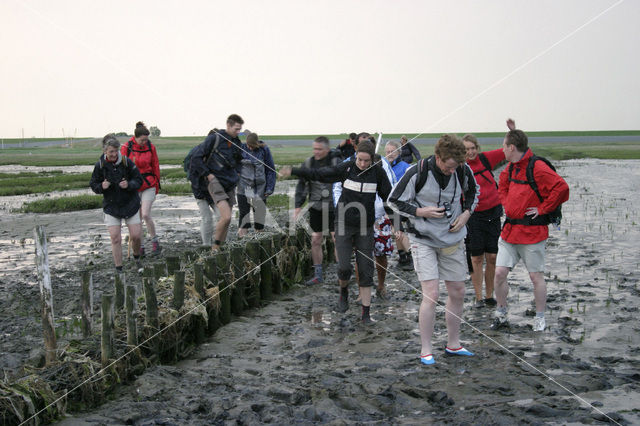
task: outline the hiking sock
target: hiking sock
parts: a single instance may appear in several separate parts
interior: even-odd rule
[[[317,264],[319,265],[314,265],[314,275],[321,281],[322,281],[323,271],[322,264]]]
[[[118,272],[122,272],[123,268],[122,264],[121,266],[115,266],[116,271]]]
[[[370,318],[370,306],[366,306],[362,305],[362,319],[369,318]]]
[[[536,312],[536,317],[539,318],[544,318],[544,312]]]
[[[345,300],[349,299],[348,298],[348,287],[341,287],[340,290],[341,297]]]
[[[498,307],[496,310],[501,313],[506,315],[507,313],[507,308],[505,307]]]

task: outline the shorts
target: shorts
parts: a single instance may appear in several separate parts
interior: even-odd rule
[[[215,205],[216,204],[221,201],[228,201],[230,207],[236,203],[236,199],[235,186],[229,191],[225,191],[223,187],[220,183],[218,179],[214,176],[212,180],[208,184],[208,190],[211,197]]]
[[[437,279],[460,282],[465,280],[468,269],[464,249],[463,241],[458,242],[456,245],[445,248],[434,248],[420,242],[418,242],[411,238],[411,246],[414,268],[417,273],[419,281],[425,281]]]
[[[499,249],[496,261],[496,266],[512,268],[522,259],[528,272],[544,272],[545,254],[546,240],[533,244],[513,244],[506,242],[500,238],[498,242]]]
[[[467,223],[468,231],[468,244],[471,256],[480,256],[486,253],[498,253],[498,240],[500,236],[501,228],[501,221],[499,217],[489,220],[474,218],[473,214]]]
[[[374,226],[374,257],[388,256],[392,254],[394,249],[392,236],[393,234],[391,220],[383,216],[383,217],[376,219],[376,223]]]
[[[328,222],[323,223],[323,210],[318,210],[311,208],[309,210],[309,223],[311,228],[313,232],[321,232],[326,235],[329,232],[334,232],[335,226],[334,224],[335,220],[335,215],[333,210],[328,211],[327,220]]]
[[[133,225],[141,223],[140,215],[138,210],[135,214],[130,217],[126,219],[117,218],[108,214],[104,213],[104,222],[107,227],[116,226],[121,226],[124,219],[126,225]]]
[[[156,195],[156,188],[154,187],[150,187],[141,192],[140,193],[141,202],[148,201],[152,202],[155,201]]]

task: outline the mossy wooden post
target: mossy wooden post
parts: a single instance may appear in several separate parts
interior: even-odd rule
[[[155,280],[157,281],[158,280],[164,276],[166,276],[166,268],[164,263],[162,262],[158,262],[153,265],[154,270],[153,268],[154,273],[153,275]]]
[[[39,225],[34,229],[35,237],[35,250],[37,270],[41,300],[41,317],[42,321],[45,346],[45,357],[47,366],[56,360],[56,352],[57,346],[54,322],[52,287],[50,277],[50,272],[48,258],[47,241],[43,225]]]
[[[245,255],[244,248],[240,246],[237,246],[232,248],[230,253],[232,266],[234,274],[231,297],[231,311],[236,315],[240,315],[244,309],[245,296],[244,289],[245,280],[243,276],[246,272],[244,270],[244,261]]]
[[[283,236],[280,234],[274,234],[272,237],[272,244],[273,250],[271,256],[277,256],[272,259],[272,289],[273,293],[278,294],[282,294],[282,287],[281,272],[278,265],[277,261],[277,257],[283,248],[282,245]]]
[[[200,293],[203,300],[207,300],[206,292],[206,288],[211,287],[216,287],[218,284],[219,267],[218,263],[218,253],[205,258],[204,265],[201,265],[203,270],[200,274],[201,275],[200,280],[202,281],[201,288],[198,292]],[[207,301],[206,306],[208,317],[208,322],[207,326],[209,333],[212,333],[220,327],[221,323],[219,316],[219,311],[217,311],[218,304],[214,301]],[[198,282],[197,284],[198,277],[196,272],[196,290],[198,290]],[[206,286],[204,282],[204,277],[206,277],[208,283]]]
[[[228,324],[231,320],[231,290],[229,287],[230,283],[228,279],[229,275],[227,272],[230,266],[228,260],[227,252],[222,251],[217,253],[215,257],[218,271],[218,283],[220,302],[219,320],[222,325]]]
[[[125,296],[124,291],[126,284],[126,278],[124,273],[115,273],[115,308],[116,312],[122,310],[124,306],[124,298]]]
[[[260,261],[261,265],[260,276],[260,295],[262,300],[268,300],[272,299],[272,266],[273,260],[269,258],[273,255],[272,240],[270,236],[267,236],[260,239]]]
[[[150,335],[153,336],[159,331],[158,306],[155,288],[153,279],[145,277],[143,280],[146,308],[146,322],[150,329]],[[159,337],[155,335],[149,342],[152,353],[159,355]]]
[[[311,265],[310,256],[310,244],[307,244],[308,240],[308,234],[306,230],[302,227],[298,227],[296,231],[296,241],[295,245],[298,251],[298,267],[300,270],[295,274],[301,277],[299,278],[305,278],[309,274]]]
[[[113,357],[114,352],[113,348],[114,340],[114,299],[113,295],[107,294],[102,295],[101,313],[102,323],[101,346],[101,357],[102,367],[106,366]]]
[[[177,256],[167,256],[166,259],[166,263],[167,273],[169,276],[174,274],[174,272],[180,269],[180,258]]]
[[[254,266],[254,270],[246,271],[251,279],[246,281],[249,286],[245,291],[248,307],[255,308],[260,306],[260,250],[261,252],[259,240],[250,240],[246,246],[246,256]]]
[[[184,300],[185,278],[185,271],[181,270],[175,270],[174,273],[173,303],[174,309],[179,310],[183,306]]]
[[[137,315],[136,308],[136,290],[135,286],[131,285],[126,285],[125,300],[126,321],[127,329],[127,345],[132,346],[137,346],[137,324],[136,319]]]
[[[84,270],[82,273],[82,289],[81,293],[82,315],[82,325],[83,337],[86,338],[91,335],[92,327],[92,316],[93,294],[93,277],[90,271]]]
[[[205,298],[204,283],[204,265],[201,263],[194,263],[193,267],[194,271],[194,285],[195,289],[201,298],[203,299]],[[215,260],[214,263],[215,266]]]

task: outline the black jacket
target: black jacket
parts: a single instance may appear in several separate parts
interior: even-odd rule
[[[329,183],[334,182],[342,182],[343,190],[336,206],[336,223],[339,223],[340,219],[344,217],[345,225],[352,227],[358,227],[361,223],[361,209],[356,206],[362,206],[366,216],[366,227],[373,226],[375,219],[375,200],[377,194],[385,201],[391,191],[391,185],[384,170],[378,165],[374,165],[363,172],[355,166],[355,162],[351,160],[339,164],[335,166],[315,169],[293,168],[292,174],[312,180]],[[384,207],[391,214],[392,209]]]
[[[115,164],[106,161],[104,153],[94,167],[90,182],[91,189],[97,194],[103,194],[103,212],[117,218],[124,219],[130,218],[137,213],[140,207],[140,199],[138,191],[142,184],[142,177],[138,169],[133,161],[127,159],[123,160],[122,154],[118,153],[118,159]],[[126,190],[119,187],[119,182],[123,180],[128,180],[128,186]],[[102,189],[102,183],[106,179],[112,184],[105,190]]]
[[[195,198],[200,199],[206,199],[211,203],[212,201],[207,188],[208,184],[207,175],[212,174],[215,176],[226,191],[229,191],[237,185],[242,164],[242,144],[238,137],[233,138],[223,130],[219,130],[219,135],[220,141],[215,151],[211,152],[217,138],[215,134],[210,135],[199,145],[195,149],[192,155],[190,167],[190,176],[192,176],[192,188]]]
[[[412,164],[414,155],[417,161],[421,160],[421,156],[419,151],[411,142],[407,142],[407,143],[401,146],[401,154],[400,156],[401,160],[406,162]]]

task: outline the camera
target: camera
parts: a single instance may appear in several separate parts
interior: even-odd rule
[[[449,202],[443,202],[444,212],[447,219],[451,219],[452,216],[451,205]]]

